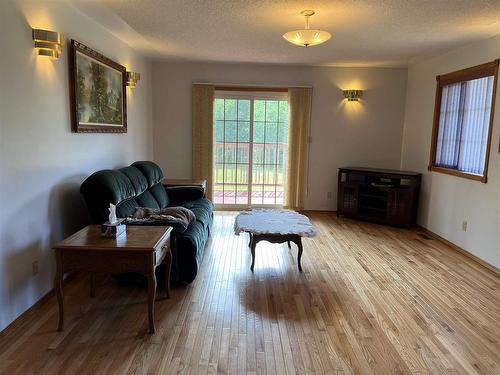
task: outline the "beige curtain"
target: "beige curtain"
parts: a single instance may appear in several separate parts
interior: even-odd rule
[[[288,154],[287,179],[286,196],[286,207],[295,210],[300,210],[304,209],[304,198],[307,187],[308,165],[308,157],[309,137],[311,110],[312,88],[291,88],[288,90],[290,111],[289,141]]]
[[[206,192],[207,198],[212,199],[213,179],[213,113],[214,91],[214,86],[208,85],[194,84],[192,88],[192,174],[194,179],[202,179],[206,180]]]

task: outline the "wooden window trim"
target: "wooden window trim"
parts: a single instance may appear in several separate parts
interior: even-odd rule
[[[495,107],[499,65],[500,59],[494,61],[453,72],[447,74],[435,76],[437,83],[436,88],[435,103],[431,143],[430,160],[428,170],[436,172],[461,177],[486,183],[487,179],[489,161],[491,146]],[[435,164],[436,159],[437,141],[439,129],[439,125],[441,104],[442,90],[443,86],[465,81],[486,77],[489,76],[494,76],[491,111],[488,132],[484,170],[483,176],[460,171],[456,169],[440,167]]]
[[[233,164],[237,166],[240,165],[248,165],[249,171],[249,175],[247,184],[249,193],[247,203],[234,203],[222,201],[222,203],[215,203],[217,209],[228,210],[243,210],[249,207],[264,208],[282,208],[286,203],[283,196],[283,203],[277,202],[278,198],[276,195],[278,186],[282,185],[285,190],[286,185],[284,180],[281,185],[276,178],[274,184],[274,203],[264,203],[264,199],[259,203],[252,203],[252,191],[259,191],[254,187],[257,185],[265,185],[253,181],[253,175],[256,167],[262,167],[263,172],[268,168],[273,167],[275,173],[279,165],[278,156],[275,157],[275,163],[269,162],[263,159],[261,163],[254,161],[254,145],[261,144],[263,149],[269,145],[278,144],[278,139],[274,142],[269,142],[265,139],[261,142],[254,140],[254,123],[263,121],[255,120],[254,103],[258,100],[287,102],[289,107],[288,97],[282,94],[288,91],[288,88],[279,89],[258,87],[258,90],[253,87],[229,86],[215,86],[215,95],[214,99],[230,100],[237,99],[250,100],[249,140],[248,157],[248,162],[244,163],[237,161],[237,153],[235,153],[236,158],[234,163],[224,161],[220,163],[215,160],[214,164],[222,164],[223,168],[227,165]],[[278,115],[277,121],[272,121],[265,119],[263,123],[283,123]],[[224,171],[222,185],[231,185],[233,183],[225,181],[225,173]],[[285,164],[284,167],[286,172],[286,164],[287,156],[284,160]],[[216,141],[214,132],[214,149]],[[246,142],[237,141],[236,144]],[[235,185],[244,185],[236,182]],[[224,122],[232,120],[226,120],[224,115]],[[264,152],[264,158],[267,152]],[[224,140],[225,144],[229,143]],[[287,145],[284,149],[288,149]],[[217,182],[215,178],[214,184]],[[242,120],[235,120],[238,122]]]
[[[460,177],[466,178],[471,180],[480,181],[486,183],[487,181],[486,176],[477,175],[465,172],[462,172],[458,170],[454,169],[435,166],[430,166],[429,169],[431,171],[450,175]]]

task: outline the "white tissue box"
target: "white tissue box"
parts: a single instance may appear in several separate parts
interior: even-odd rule
[[[114,238],[119,236],[125,232],[126,232],[126,226],[127,225],[123,224],[122,225],[123,219],[119,219],[118,221],[112,224],[108,222],[105,223],[101,225],[101,234],[103,237],[110,238]]]

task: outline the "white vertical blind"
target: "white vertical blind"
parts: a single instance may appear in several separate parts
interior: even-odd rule
[[[435,164],[441,167],[456,169],[463,172],[480,175],[484,173],[493,92],[494,76],[489,76],[481,78],[443,86],[442,91]]]

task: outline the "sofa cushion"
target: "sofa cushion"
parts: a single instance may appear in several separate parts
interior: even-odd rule
[[[131,166],[127,166],[129,167],[120,168],[118,171],[126,175],[129,180],[135,191],[135,196],[136,196],[144,192],[149,186],[148,182],[145,176],[141,172],[140,170]]]
[[[205,198],[202,198],[197,200],[191,201],[180,202],[176,202],[176,206],[177,205],[187,208],[193,211],[196,217],[196,220],[202,224],[205,229],[210,225],[212,221],[212,217],[213,205],[211,201]]]
[[[140,204],[136,207],[154,208],[159,210],[160,206],[155,198],[152,193],[148,190],[146,190],[141,194],[136,197],[136,201]]]
[[[158,183],[154,185],[148,189],[155,198],[159,206],[159,208],[166,208],[169,204],[169,198],[165,190],[165,187],[160,183]]]
[[[108,209],[110,203],[117,205],[121,202],[135,197],[135,189],[129,178],[124,174],[119,171],[113,170],[101,170],[91,175],[82,183],[80,191],[84,196],[92,218],[93,222],[102,223],[107,220],[109,213]]]
[[[122,201],[116,207],[116,214],[118,218],[125,218],[131,215],[132,215],[135,210],[135,208],[140,206],[138,201],[134,198],[133,198]],[[106,218],[105,222],[107,220],[107,216]]]
[[[158,165],[153,162],[149,161],[137,161],[132,164],[132,166],[140,170],[147,180],[150,187],[160,182],[163,178],[163,173],[161,169]]]

